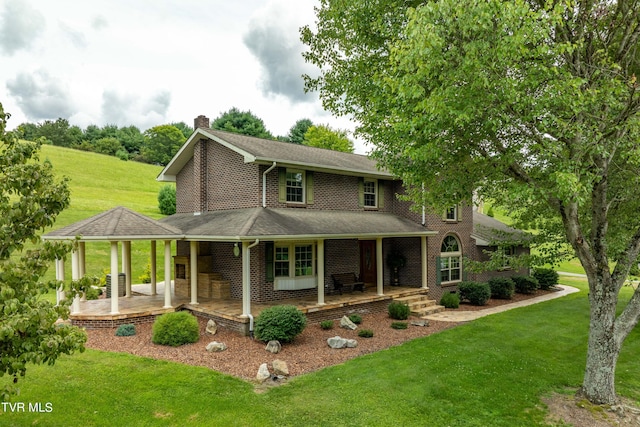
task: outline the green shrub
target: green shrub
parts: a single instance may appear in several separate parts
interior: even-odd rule
[[[460,299],[459,295],[456,293],[446,292],[448,293],[443,294],[440,301],[440,305],[441,305],[447,308],[457,308],[459,307]]]
[[[512,299],[513,295],[515,291],[515,285],[513,281],[509,278],[493,278],[488,281],[491,293],[491,297],[498,299]]]
[[[408,323],[406,322],[392,322],[391,324],[391,328],[398,330],[402,330],[407,329],[408,325]]]
[[[172,215],[176,213],[176,190],[175,185],[167,184],[162,187],[159,191],[158,197],[159,209],[162,214],[167,215]]]
[[[559,280],[559,275],[554,269],[539,268],[534,270],[533,276],[537,279],[540,287],[540,289],[547,290],[553,286],[557,285]]]
[[[487,301],[491,298],[492,292],[489,284],[476,282],[467,281],[465,282],[461,282],[458,286],[460,294],[460,299],[468,301],[471,305],[481,306],[486,305]]]
[[[333,329],[334,323],[332,320],[324,320],[326,321],[322,321],[320,324],[321,329],[326,330],[328,330]]]
[[[362,322],[362,318],[360,315],[356,314],[352,314],[348,316],[349,320],[355,324],[359,324]]]
[[[115,333],[116,336],[132,336],[136,334],[135,325],[133,324],[121,324],[117,329]]]
[[[303,331],[306,326],[306,316],[294,306],[290,305],[279,305],[270,307],[262,311],[255,321],[255,337],[265,342],[276,340],[285,343],[291,342],[295,337]]]
[[[372,330],[366,329],[359,330],[358,335],[359,336],[365,338],[370,338],[374,336],[374,334]]]
[[[538,281],[535,277],[529,276],[514,276],[510,279],[512,279],[515,285],[515,292],[525,294],[530,294],[534,293],[539,287]]]
[[[410,312],[410,308],[407,304],[400,302],[394,301],[389,304],[388,309],[389,316],[393,319],[400,320],[405,320],[409,318]]]
[[[186,311],[180,311],[178,312],[166,313],[156,318],[152,328],[152,342],[156,344],[167,345],[176,347],[184,344],[197,342],[199,338],[199,326],[196,317]]]

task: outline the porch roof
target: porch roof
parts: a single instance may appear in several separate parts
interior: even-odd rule
[[[227,241],[263,239],[278,240],[292,240],[326,238],[400,237],[437,235],[437,233],[403,217],[387,213],[354,211],[294,209],[277,209],[257,207],[253,208],[203,212],[199,214],[189,213],[176,214],[162,219],[161,223],[170,225],[181,230],[187,240]]]
[[[95,240],[99,241],[112,240],[174,240],[183,238],[183,234],[180,229],[176,228],[169,224],[160,222],[124,207],[117,207],[59,229],[50,232],[44,235],[43,239],[50,240],[75,239],[78,235],[82,241]]]
[[[477,246],[494,246],[499,242],[523,242],[529,240],[530,235],[523,231],[509,226],[489,216],[473,211],[473,229],[471,237],[476,240]]]

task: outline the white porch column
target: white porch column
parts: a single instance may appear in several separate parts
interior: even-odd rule
[[[249,243],[242,241],[242,275],[243,279],[242,284],[243,285],[242,292],[242,310],[243,308],[242,317],[248,317],[251,312],[250,299],[250,293],[251,289],[250,282],[250,254]]]
[[[383,265],[382,242],[382,238],[376,238],[376,257],[377,279],[377,295],[381,296],[384,295],[383,283],[384,275]]]
[[[325,289],[324,285],[325,281],[324,258],[324,240],[317,240],[317,268],[318,298],[317,305],[325,305],[324,296],[325,298]]]
[[[123,271],[125,274],[125,287],[126,291],[125,296],[129,299],[132,295],[132,288],[131,290],[132,281],[131,274],[132,276],[131,255],[131,241],[123,241]]]
[[[55,265],[56,269],[56,280],[63,282],[65,280],[64,259],[56,259]],[[65,299],[64,285],[60,283],[60,286],[56,290],[56,305],[59,305],[60,302]]]
[[[198,304],[197,297],[198,291],[197,287],[198,287],[198,241],[190,241],[190,283],[191,287],[190,291],[191,295],[191,304]]]
[[[119,314],[118,299],[119,284],[118,257],[118,241],[111,241],[111,261],[110,265],[111,287],[111,314]]]
[[[156,246],[156,240],[151,241],[150,258],[150,269],[151,291],[151,295],[157,295],[157,264],[156,259],[157,255]]]
[[[427,240],[427,236],[421,236],[421,260],[422,282],[422,289],[428,290],[428,257]]]
[[[80,277],[80,273],[79,262],[80,264],[79,252],[75,249],[72,253],[72,280],[79,280],[81,276]],[[80,309],[80,294],[75,294],[72,304],[71,309],[71,314],[79,313]]]
[[[164,298],[165,302],[163,308],[172,308],[171,295],[171,241],[165,239],[164,244]]]
[[[85,242],[79,242],[78,246],[79,258],[79,262],[78,266],[79,272],[79,277],[84,277],[86,273],[86,259]]]

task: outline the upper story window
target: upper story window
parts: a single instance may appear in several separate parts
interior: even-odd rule
[[[446,211],[445,218],[447,221],[458,221],[458,206],[453,206],[449,207]]]
[[[364,207],[377,207],[377,181],[369,181],[365,180],[363,184],[364,200]]]
[[[286,201],[292,203],[305,203],[305,175],[304,171],[295,170],[291,170],[287,169],[286,176]]]

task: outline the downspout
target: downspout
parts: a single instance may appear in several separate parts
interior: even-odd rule
[[[426,215],[424,202],[423,200],[422,209],[422,226],[425,226],[426,220]],[[424,193],[424,183],[422,183],[422,193]],[[424,196],[423,197],[424,199]]]
[[[254,339],[254,318],[253,316],[250,312],[246,314],[249,318],[250,322],[249,331],[249,335],[251,339]],[[247,257],[249,254],[249,250],[253,247],[254,247],[259,243],[259,239],[256,239],[256,241],[248,246],[247,247]],[[275,161],[274,164],[271,168],[275,167]]]
[[[272,165],[263,173],[262,188],[262,207],[266,209],[266,175],[276,167],[276,162],[274,161]]]

